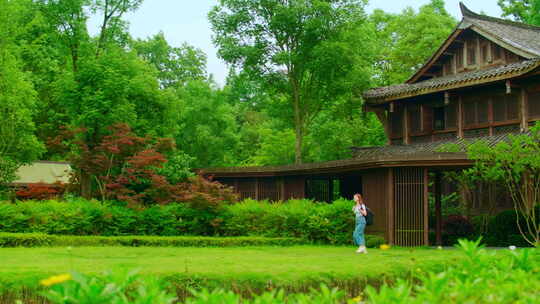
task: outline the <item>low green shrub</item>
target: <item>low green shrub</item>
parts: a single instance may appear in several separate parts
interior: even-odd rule
[[[150,236],[119,236],[115,237],[95,236],[67,236],[49,235],[38,233],[23,234],[13,233],[4,233],[0,232],[0,247],[34,247],[57,246],[122,246],[139,247],[143,246],[154,247],[212,247],[255,246],[288,246],[306,244],[304,240],[296,238],[279,238],[257,237],[207,237],[185,236],[170,237]]]
[[[81,199],[75,199],[67,202],[49,201],[37,201],[21,202],[14,204],[0,202],[0,231],[19,233],[39,232],[48,234],[65,235],[104,235],[108,236],[131,235],[161,235],[166,236],[189,235],[212,235],[216,232],[212,222],[217,216],[215,211],[191,208],[185,204],[172,204],[139,209],[133,209],[119,203],[103,203]]]
[[[306,239],[315,243],[336,244],[352,244],[352,233],[354,229],[354,217],[351,212],[352,203],[347,200],[341,199],[330,204],[313,202],[309,200],[292,200],[287,202],[273,203],[263,201],[247,200],[243,202],[225,207],[222,215],[223,223],[219,228],[220,234],[229,236],[252,235],[258,235],[272,237],[297,237]],[[368,247],[374,247],[384,243],[384,239],[377,236],[367,235],[366,240]]]
[[[476,241],[459,240],[459,247],[466,257],[461,263],[457,263],[441,271],[427,271],[419,269],[413,273],[413,279],[402,279],[392,284],[385,284],[379,288],[368,286],[365,291],[367,303],[386,303],[390,304],[415,303],[537,303],[540,295],[540,252],[536,249],[522,249],[513,251],[509,250],[503,252],[487,251],[480,246],[480,240]]]
[[[314,202],[307,200],[293,200],[281,203],[261,202],[250,200],[238,204],[225,206],[218,210],[210,210],[193,208],[186,204],[173,204],[137,209],[129,208],[119,203],[103,203],[78,199],[74,199],[67,202],[49,201],[32,201],[13,204],[0,202],[0,231],[16,233],[41,233],[53,235],[93,235],[112,236],[133,235],[178,236],[184,235],[201,236],[253,236],[291,238],[301,238],[313,243],[340,245],[352,245],[352,234],[354,227],[354,217],[350,209],[352,202],[345,200],[338,200],[331,204]],[[366,235],[367,247],[376,247],[385,242],[382,237]]]
[[[530,247],[531,245],[525,241],[520,232],[517,223],[518,217],[514,209],[501,212],[489,220],[487,232],[483,236],[485,243],[490,246],[504,247],[512,245],[520,247]],[[522,223],[522,227],[526,227],[524,220],[520,217],[519,219]],[[540,206],[537,206],[536,214],[540,214]],[[538,223],[540,226],[540,218],[538,218]]]
[[[136,304],[157,303],[161,304],[176,303],[178,299],[176,295],[163,285],[167,283],[153,277],[140,276],[134,273],[116,275],[109,273],[99,276],[87,276],[76,273],[55,276],[42,280],[41,284],[47,288],[43,293],[46,299],[53,304],[77,303],[94,304],[105,304],[109,303],[122,304]],[[302,293],[298,294],[287,294],[282,290],[266,292],[252,298],[245,298],[237,293],[220,289],[210,291],[206,289],[192,291],[190,296],[182,302],[187,304],[212,303],[234,304],[239,303],[295,303],[299,304],[306,303],[342,303],[346,301],[346,294],[336,289],[330,289],[323,285],[318,289],[312,289],[309,294]]]

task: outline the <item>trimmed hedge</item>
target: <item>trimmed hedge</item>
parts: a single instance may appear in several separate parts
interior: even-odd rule
[[[0,247],[38,247],[71,246],[75,247],[82,246],[105,246],[152,247],[232,247],[255,246],[288,246],[306,244],[305,240],[294,238],[277,238],[255,237],[190,237],[186,236],[172,237],[146,236],[122,236],[114,237],[92,236],[66,236],[50,235],[39,233],[0,233]]]
[[[217,215],[209,210],[201,210],[190,208],[185,204],[173,204],[162,206],[157,206],[141,209],[131,209],[117,203],[103,203],[81,199],[77,199],[69,202],[47,201],[20,202],[16,204],[0,203],[0,231],[18,233],[41,233],[59,235],[99,235],[110,236],[133,235],[154,235],[167,236],[190,235],[215,235],[215,227],[211,224]]]
[[[352,233],[354,229],[354,216],[351,211],[352,201],[341,199],[330,204],[324,203],[317,203],[307,200],[293,200],[282,203],[271,203],[263,201],[247,200],[243,202],[225,207],[225,211],[222,215],[223,222],[218,231],[223,235],[231,236],[250,235],[257,235],[271,237],[294,237],[307,239],[316,243],[320,243],[337,245],[352,244]],[[383,238],[373,235],[367,235],[366,240],[368,247],[376,247],[386,242]]]
[[[170,236],[253,236],[303,239],[313,243],[339,245],[352,245],[352,234],[354,227],[354,216],[350,210],[352,201],[339,200],[331,204],[314,202],[307,200],[293,200],[281,203],[261,202],[250,200],[237,204],[224,206],[216,210],[204,210],[191,208],[185,204],[174,204],[138,209],[131,209],[117,203],[103,203],[78,199],[69,202],[47,201],[38,202],[0,203],[0,231],[16,233],[40,233],[52,235],[91,235],[112,236],[135,235]],[[385,242],[383,238],[376,236],[366,236],[367,247],[376,247]]]

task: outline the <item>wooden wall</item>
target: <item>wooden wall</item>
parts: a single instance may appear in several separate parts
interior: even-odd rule
[[[362,190],[364,199],[366,204],[375,214],[373,226],[367,226],[366,233],[371,234],[377,234],[383,236],[390,241],[391,237],[389,231],[389,220],[390,220],[388,212],[391,205],[391,194],[389,190],[389,179],[390,169],[376,169],[367,171],[362,174]]]

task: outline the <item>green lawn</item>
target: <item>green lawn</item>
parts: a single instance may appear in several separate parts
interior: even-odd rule
[[[0,278],[34,279],[48,275],[62,273],[72,270],[85,273],[95,273],[107,270],[133,269],[138,268],[141,272],[162,275],[177,275],[202,277],[221,280],[253,279],[279,281],[285,283],[312,279],[318,277],[329,277],[345,279],[362,278],[374,278],[384,275],[392,275],[416,269],[423,266],[442,265],[462,257],[462,253],[456,250],[414,249],[394,248],[387,250],[371,249],[367,255],[356,254],[353,247],[307,246],[293,247],[251,247],[213,248],[129,247],[75,247],[70,251],[65,248],[0,248]]]

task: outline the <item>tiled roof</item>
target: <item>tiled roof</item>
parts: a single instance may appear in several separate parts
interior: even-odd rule
[[[518,76],[526,73],[540,66],[540,59],[532,59],[520,62],[503,65],[490,68],[434,78],[410,84],[401,84],[371,89],[365,92],[363,96],[368,99],[383,99],[413,96],[443,91],[451,88],[464,87],[473,84],[489,82]]]
[[[480,141],[486,142],[490,147],[509,139],[508,134],[499,134],[501,135],[486,136],[471,138],[432,142],[412,144],[408,145],[391,145],[376,147],[361,148],[353,147],[353,153],[355,158],[360,159],[365,159],[373,157],[404,155],[426,154],[433,153],[435,154],[440,153],[447,153],[445,147],[450,144],[459,148],[459,152],[465,152],[465,147],[472,143]]]
[[[461,30],[469,28],[527,59],[523,61],[490,68],[434,78],[427,80],[416,82],[419,73],[428,67],[439,58],[440,54],[454,38],[450,38],[407,83],[371,89],[365,92],[363,96],[369,103],[374,104],[386,102],[392,100],[405,98],[485,83],[508,79],[514,77],[520,76],[540,66],[540,27],[477,14],[468,9],[460,3],[463,17],[455,32],[449,37],[454,37]]]
[[[540,27],[525,24],[478,14],[471,11],[462,5],[462,10],[464,18],[462,22],[464,27],[469,25],[483,30],[498,39],[502,42],[529,54],[522,54],[528,59],[540,57]]]
[[[353,168],[358,170],[376,167],[389,167],[411,163],[434,163],[448,161],[458,162],[462,165],[466,163],[470,163],[465,153],[465,147],[473,142],[482,141],[486,142],[489,146],[493,146],[503,141],[508,140],[508,134],[500,134],[502,135],[487,136],[465,139],[459,139],[435,142],[406,145],[391,145],[376,147],[371,147],[363,148],[353,147],[353,157],[349,159],[315,163],[308,163],[297,165],[271,166],[237,167],[209,168],[200,170],[204,175],[227,176],[267,176],[284,175],[307,174],[315,172],[328,172],[344,170]]]

